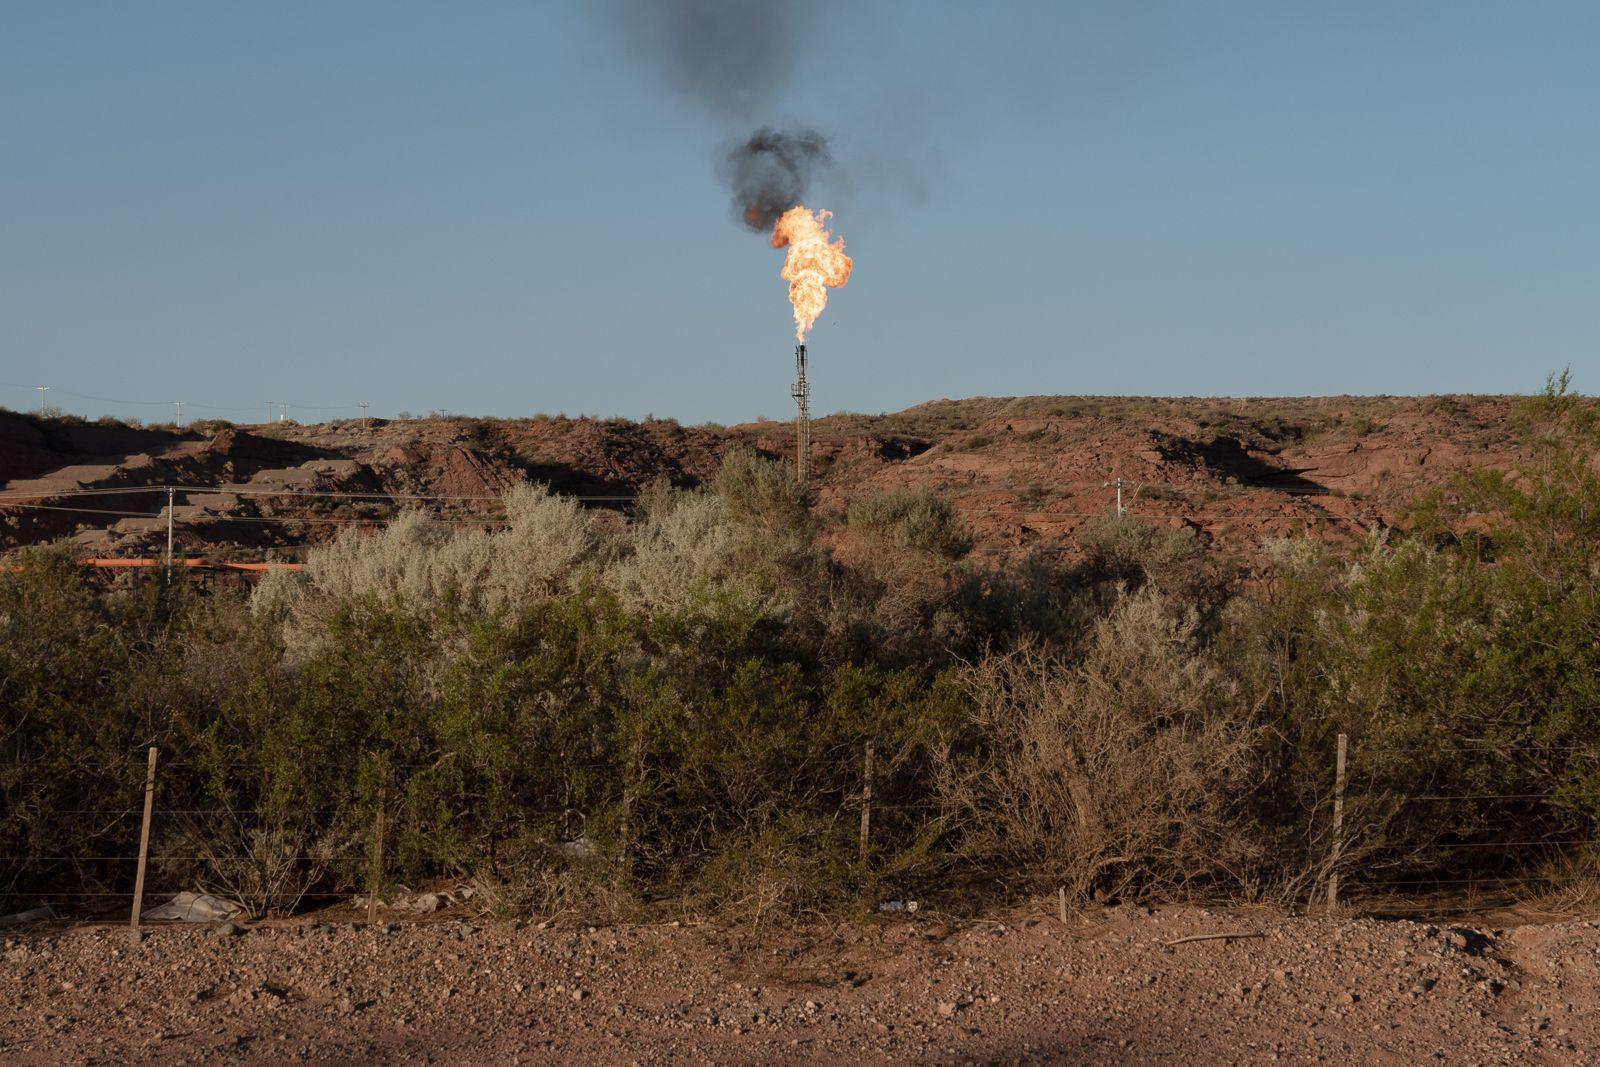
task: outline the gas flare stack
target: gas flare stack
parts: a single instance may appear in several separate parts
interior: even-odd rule
[[[802,489],[808,486],[811,470],[810,455],[811,451],[810,442],[809,386],[807,374],[807,346],[803,342],[795,347],[797,375],[791,391],[796,404],[796,478]]]

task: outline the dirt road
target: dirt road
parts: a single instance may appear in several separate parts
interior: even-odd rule
[[[210,926],[156,928],[137,946],[116,927],[8,931],[0,973],[0,1062],[29,1064],[154,1062],[743,1063],[1145,1063],[1335,1062],[1340,1063],[1591,1063],[1600,1049],[1600,924],[1584,922],[1496,929],[1364,919],[1293,918],[1270,912],[1122,908],[1093,911],[1065,925],[1041,912],[963,925],[924,915],[890,922],[764,930],[687,926],[572,928],[456,921],[371,927],[346,922],[260,926],[230,936]],[[1251,939],[1166,944],[1184,936],[1224,932],[1261,934]]]

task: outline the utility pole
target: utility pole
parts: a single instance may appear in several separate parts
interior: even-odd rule
[[[288,402],[279,402],[279,422],[286,422],[288,419]]]
[[[183,401],[174,401],[175,406],[176,416],[175,426],[181,428],[183,423],[182,416]]]
[[[362,417],[363,427],[364,431],[370,429],[370,423],[368,417],[368,412],[369,402],[363,401],[360,406],[363,413]]]
[[[174,488],[169,486],[167,490],[167,523],[166,566],[169,573],[169,579],[173,562],[174,542]]]
[[[45,393],[52,387],[42,385],[37,388],[40,393],[40,403],[39,414],[41,418],[45,418],[46,412]]]
[[[266,424],[269,425],[273,422],[273,408],[274,402],[271,400],[266,400]]]

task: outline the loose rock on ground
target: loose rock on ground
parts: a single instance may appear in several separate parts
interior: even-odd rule
[[[19,1064],[256,1062],[651,1063],[1147,1063],[1592,1063],[1600,1046],[1600,923],[1572,922],[1510,928],[1185,909],[1103,908],[1062,923],[1041,913],[962,925],[931,915],[866,923],[759,929],[685,925],[578,928],[539,924],[241,924],[233,937],[199,926],[155,927],[137,944],[111,925],[8,930],[0,967],[0,1061]],[[1164,945],[1192,934],[1249,930],[1263,937]]]

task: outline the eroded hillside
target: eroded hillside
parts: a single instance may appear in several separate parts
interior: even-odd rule
[[[819,505],[837,508],[862,495],[926,490],[951,499],[972,526],[981,555],[1006,556],[1039,544],[1070,544],[1085,522],[1114,508],[1118,478],[1127,510],[1158,522],[1190,525],[1216,552],[1247,552],[1265,538],[1307,534],[1342,542],[1398,520],[1420,492],[1470,468],[1516,465],[1515,397],[1223,399],[1042,397],[941,400],[883,416],[840,414],[817,420],[812,433]],[[175,494],[174,535],[184,553],[289,558],[349,525],[384,523],[403,506],[423,506],[460,522],[493,521],[498,494],[520,482],[541,482],[601,509],[625,512],[629,498],[656,479],[692,486],[714,474],[728,450],[744,446],[784,460],[792,454],[792,428],[781,422],[689,427],[672,422],[553,418],[498,420],[457,417],[395,421],[149,428],[0,412],[0,543],[7,547],[70,536],[95,555],[136,555],[152,551],[166,539],[165,493],[150,488],[171,485],[214,490]]]

